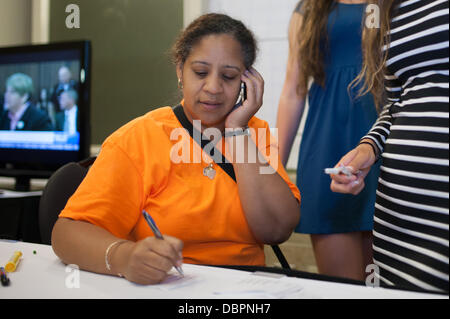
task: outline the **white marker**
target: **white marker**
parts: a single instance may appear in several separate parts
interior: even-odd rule
[[[348,177],[352,176],[352,171],[351,167],[343,166],[338,166],[340,167],[330,168],[325,168],[324,171],[327,174],[340,174],[340,173],[344,174]]]

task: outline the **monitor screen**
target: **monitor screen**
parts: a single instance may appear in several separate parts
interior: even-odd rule
[[[89,156],[90,134],[90,64],[91,50],[89,41],[77,41],[15,47],[0,48],[0,175],[19,178],[47,177],[59,167],[69,162],[81,160]]]

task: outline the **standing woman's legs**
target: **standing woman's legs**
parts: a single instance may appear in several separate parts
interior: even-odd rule
[[[353,232],[351,233],[329,234],[312,234],[311,238],[319,273],[331,276],[348,278],[358,280],[364,280],[366,276],[365,271],[366,265],[372,263],[372,247],[371,232]]]
[[[362,243],[362,247],[363,249],[364,267],[364,272],[367,266],[368,265],[373,264],[373,246],[372,248],[373,242],[373,236],[372,231],[363,231],[365,232],[361,232],[363,245]],[[369,273],[365,273],[365,276],[369,275]]]

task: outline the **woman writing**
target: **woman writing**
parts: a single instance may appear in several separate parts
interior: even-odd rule
[[[256,55],[256,45],[252,33],[240,22],[221,14],[207,14],[197,19],[180,35],[173,50],[179,84],[183,94],[182,111],[191,124],[200,123],[198,129],[204,132],[212,129],[225,133],[215,147],[225,151],[229,145],[242,145],[246,158],[242,161],[224,151],[235,172],[236,182],[213,162],[202,157],[202,161],[174,162],[172,132],[182,127],[171,107],[160,108],[130,122],[111,135],[104,143],[100,154],[84,180],[61,214],[53,230],[52,243],[55,252],[64,262],[78,264],[80,268],[100,273],[119,274],[131,281],[144,284],[160,282],[173,266],[180,266],[182,262],[200,264],[265,265],[263,245],[283,242],[289,237],[299,219],[299,205],[300,195],[277,160],[267,163],[261,150],[271,149],[270,140],[249,134],[247,128],[268,130],[268,124],[253,116],[262,105],[264,80],[252,66]],[[155,238],[142,215],[144,209],[153,217],[165,240]],[[247,86],[247,98],[240,107],[234,109],[242,81]],[[260,174],[260,168],[269,165],[278,169],[272,174]],[[194,149],[199,146],[191,139],[190,144]]]

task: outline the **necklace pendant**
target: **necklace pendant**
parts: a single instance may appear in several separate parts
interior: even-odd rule
[[[212,180],[213,179],[214,179],[216,172],[214,168],[212,163],[203,169],[203,175],[207,177]]]

